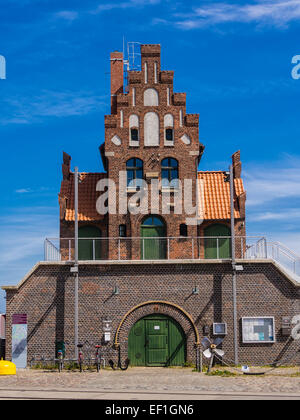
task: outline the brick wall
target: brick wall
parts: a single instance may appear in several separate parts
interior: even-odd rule
[[[79,340],[97,344],[103,340],[103,319],[112,320],[112,333],[113,339],[125,314],[131,311],[130,315],[125,319],[118,337],[123,358],[127,357],[127,340],[130,329],[139,318],[152,313],[165,313],[178,321],[187,336],[187,360],[195,363],[195,327],[202,339],[204,325],[210,325],[212,336],[212,322],[227,322],[228,334],[225,338],[223,348],[228,359],[234,359],[232,292],[232,280],[231,265],[226,263],[179,263],[133,264],[80,264],[79,298]],[[42,263],[21,286],[18,290],[7,289],[7,322],[6,329],[7,345],[6,352],[7,358],[11,358],[11,319],[13,313],[28,313],[28,360],[33,356],[53,357],[55,352],[55,341],[68,341],[67,350],[67,357],[74,357],[73,341],[74,333],[74,279],[70,274],[70,265]],[[243,316],[275,316],[276,342],[272,344],[243,344],[240,327],[239,342],[240,362],[245,363],[267,364],[282,356],[286,358],[292,355],[298,347],[297,342],[293,342],[281,335],[281,317],[285,316],[292,317],[300,312],[300,290],[284,277],[272,263],[254,263],[243,263],[245,270],[237,274],[238,306],[238,315],[239,323]],[[106,357],[116,359],[118,354],[111,343],[105,346]],[[113,292],[115,285],[119,288],[120,294],[114,296]],[[199,295],[193,295],[192,291],[196,285],[199,289]],[[300,362],[299,351],[293,362]],[[186,314],[194,320],[193,325]],[[132,309],[145,302],[147,304]]]

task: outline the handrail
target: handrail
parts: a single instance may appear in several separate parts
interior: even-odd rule
[[[176,259],[224,259],[228,260],[230,257],[224,257],[224,253],[221,252],[222,246],[222,240],[231,240],[231,236],[186,236],[154,237],[115,237],[79,238],[79,242],[88,241],[93,243],[91,260],[96,260],[96,243],[105,244],[106,259],[104,254],[102,259],[123,261],[147,258],[145,244],[151,240],[154,244],[160,242],[164,249],[165,254],[163,259],[169,260]],[[276,262],[288,270],[300,276],[300,257],[294,252],[281,243],[273,241],[267,241],[266,236],[241,236],[235,236],[237,255],[237,259],[248,260],[269,259]],[[72,261],[74,248],[74,242],[75,238],[47,238],[45,241],[45,261],[57,261],[65,258],[69,261]],[[214,249],[213,257],[209,258],[205,253],[206,241],[210,239],[209,248]],[[131,252],[133,248],[136,255],[132,256]],[[179,251],[174,247],[178,243]],[[140,255],[138,255],[138,249],[140,246]],[[57,246],[52,242],[56,242],[60,245]],[[124,246],[127,248],[124,253]],[[64,257],[61,256],[64,251]]]

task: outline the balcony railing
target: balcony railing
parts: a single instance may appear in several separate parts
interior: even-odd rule
[[[113,238],[79,238],[79,260],[84,261],[110,261],[163,260],[231,260],[231,237],[219,236],[217,237],[147,237]],[[237,236],[235,239],[235,251],[237,259],[252,260],[264,260],[269,259],[273,260],[282,266],[291,273],[300,277],[300,257],[279,242],[268,242],[265,237],[247,236]],[[74,261],[74,254],[75,242],[74,238],[51,238],[45,240],[45,261]]]

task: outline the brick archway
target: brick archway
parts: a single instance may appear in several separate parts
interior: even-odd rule
[[[149,301],[140,304],[134,307],[124,315],[116,331],[114,344],[116,349],[119,349],[123,355],[127,354],[128,348],[128,337],[131,329],[137,321],[148,315],[155,314],[161,314],[166,315],[174,319],[182,328],[186,337],[187,343],[187,352],[189,359],[194,358],[195,354],[195,349],[200,346],[200,339],[198,330],[191,316],[184,309],[177,305],[166,301]]]

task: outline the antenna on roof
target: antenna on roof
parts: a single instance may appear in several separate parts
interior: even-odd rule
[[[123,52],[125,71],[125,82],[126,84],[125,91],[128,91],[128,72],[131,71],[137,71],[141,69],[141,65],[140,60],[141,54],[138,50],[138,46],[142,44],[140,42],[130,41],[132,42],[127,42],[127,56],[125,59],[125,37],[123,37]]]

